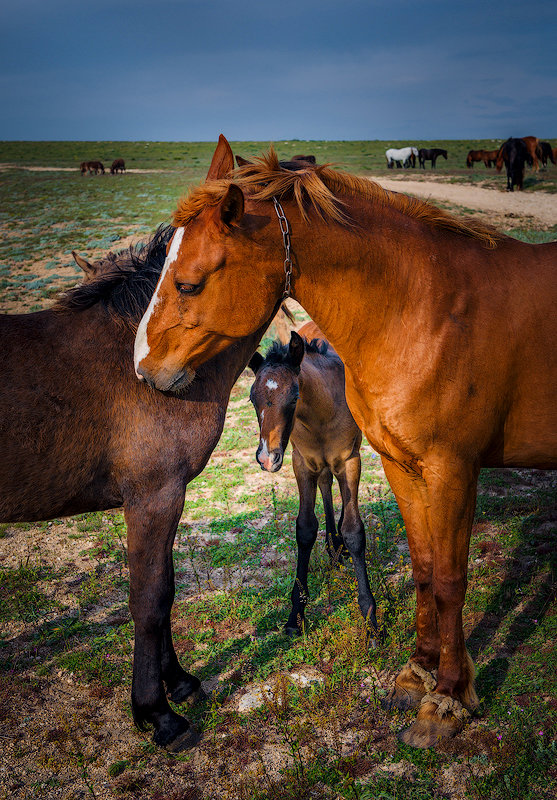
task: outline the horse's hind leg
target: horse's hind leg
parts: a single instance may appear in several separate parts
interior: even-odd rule
[[[128,532],[128,553],[130,573],[130,608],[135,625],[135,640],[132,687],[132,708],[135,722],[141,730],[149,723],[154,727],[154,740],[157,744],[175,749],[182,749],[194,743],[196,736],[188,721],[174,712],[169,706],[163,683],[165,677],[169,681],[170,689],[178,691],[192,677],[178,671],[177,659],[171,645],[170,630],[170,613],[174,597],[174,575],[172,559],[172,546],[183,504],[184,494],[182,487],[166,487],[147,497],[143,496],[125,509]]]
[[[285,626],[286,632],[290,635],[295,635],[302,632],[306,605],[309,598],[307,583],[308,568],[311,552],[317,537],[318,523],[315,513],[315,506],[317,487],[317,477],[309,471],[299,451],[293,447],[292,462],[299,492],[299,513],[296,521],[297,559],[296,579],[291,594],[292,609]]]
[[[329,557],[332,565],[337,565],[342,562],[342,552],[344,548],[343,540],[337,529],[334,512],[334,508],[332,496],[332,487],[333,477],[331,471],[326,469],[319,475],[318,484],[323,500],[326,528],[326,544]]]
[[[378,628],[376,617],[376,603],[371,590],[365,560],[365,551],[366,543],[364,526],[360,516],[358,504],[358,495],[361,467],[360,455],[357,451],[345,463],[344,471],[336,475],[340,488],[343,505],[341,532],[345,546],[351,556],[357,581],[359,607],[372,636],[376,635]]]

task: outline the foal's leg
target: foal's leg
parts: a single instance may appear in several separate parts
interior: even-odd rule
[[[296,523],[296,537],[298,549],[296,579],[291,593],[292,609],[285,626],[286,632],[290,635],[296,635],[302,632],[306,604],[309,598],[307,583],[308,568],[311,552],[317,536],[318,522],[314,511],[316,498],[317,484],[317,476],[309,471],[299,452],[294,446],[292,456],[292,462],[299,493],[299,511]]]
[[[452,736],[460,730],[466,718],[479,704],[474,687],[474,666],[465,648],[462,621],[462,614],[467,584],[467,568],[469,541],[475,507],[478,468],[466,462],[458,462],[451,453],[449,458],[432,460],[423,468],[421,477],[415,476],[414,481],[421,486],[420,492],[429,540],[429,550],[432,554],[431,590],[434,607],[437,613],[438,661],[437,683],[435,687],[425,686],[427,690],[421,702],[417,720],[403,735],[403,740],[412,746],[427,747],[436,744],[439,739]],[[407,502],[412,493],[407,484],[405,492],[399,478],[397,497],[402,503],[405,522],[413,516]],[[434,611],[429,602],[424,610],[429,613]],[[414,563],[415,541],[410,553]]]
[[[336,476],[339,483],[343,505],[341,532],[344,543],[352,559],[358,587],[358,604],[372,636],[376,633],[378,628],[376,617],[376,603],[371,590],[365,562],[365,551],[366,543],[364,526],[360,516],[358,504],[358,494],[361,469],[360,454],[357,452],[345,462],[345,470]]]
[[[342,560],[343,541],[342,536],[338,533],[335,519],[332,495],[332,488],[333,476],[329,469],[325,469],[320,475],[318,481],[319,488],[323,499],[326,527],[326,544],[331,564],[338,565]]]
[[[165,487],[157,493],[146,498],[142,495],[126,506],[125,513],[128,531],[128,553],[130,573],[130,609],[135,625],[135,640],[132,687],[132,707],[135,723],[143,730],[148,723],[154,726],[154,741],[160,745],[180,749],[194,743],[196,737],[187,720],[172,711],[167,700],[163,683],[164,678],[168,679],[170,691],[183,695],[186,683],[193,677],[181,672],[171,643],[170,628],[170,613],[174,595],[174,575],[172,559],[172,547],[184,500],[183,488]]]

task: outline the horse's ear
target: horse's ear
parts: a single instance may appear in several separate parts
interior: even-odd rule
[[[244,212],[244,196],[240,187],[235,184],[230,184],[226,193],[220,202],[217,208],[218,219],[227,227],[238,222],[242,219]]]
[[[234,169],[234,158],[232,150],[226,138],[220,134],[218,143],[213,156],[209,169],[206,180],[216,180],[224,177]]]
[[[252,164],[252,162],[251,162],[239,155],[236,155],[236,162],[239,167]]]
[[[296,332],[292,330],[289,346],[289,354],[290,364],[294,369],[299,370],[305,351],[304,339]]]
[[[84,272],[87,277],[91,278],[95,276],[96,272],[94,265],[89,262],[78,254],[76,251],[72,251],[72,255],[76,263]]]
[[[261,353],[256,351],[251,358],[248,364],[248,366],[254,373],[256,376],[264,361],[264,358]]]

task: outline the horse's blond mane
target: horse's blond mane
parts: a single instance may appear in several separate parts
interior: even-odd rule
[[[350,225],[350,219],[345,211],[342,196],[358,196],[393,208],[406,215],[436,227],[452,231],[481,241],[486,247],[495,248],[501,237],[494,230],[471,221],[457,219],[448,213],[424,201],[385,189],[374,181],[334,169],[329,165],[311,165],[294,171],[281,166],[272,146],[267,153],[247,164],[232,171],[226,178],[208,181],[192,189],[187,196],[180,201],[172,219],[175,226],[184,226],[194,218],[205,208],[218,205],[232,183],[238,185],[252,200],[263,201],[279,198],[292,197],[296,203],[303,219],[308,222],[308,207],[312,208],[322,219]]]

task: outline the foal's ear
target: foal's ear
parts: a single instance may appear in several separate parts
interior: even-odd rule
[[[292,330],[289,346],[289,353],[290,365],[295,369],[299,370],[305,351],[304,339],[296,332]]]
[[[232,150],[226,138],[220,134],[218,143],[213,156],[209,169],[206,180],[216,180],[224,177],[234,169],[234,158]]]
[[[72,255],[77,265],[83,270],[85,274],[88,278],[92,278],[95,276],[96,272],[94,265],[89,262],[78,254],[76,251],[72,251]]]
[[[226,194],[220,202],[217,208],[217,219],[221,221],[227,227],[238,222],[242,219],[244,212],[244,196],[240,187],[235,184],[230,184]]]
[[[248,366],[254,373],[256,376],[264,361],[264,358],[261,353],[256,351],[251,358],[248,364]]]

